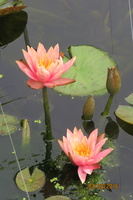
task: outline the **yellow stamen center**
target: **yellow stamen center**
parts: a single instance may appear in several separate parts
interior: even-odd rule
[[[39,60],[39,66],[42,66],[46,68],[46,69],[51,65],[52,61],[51,59],[46,56],[45,58]]]
[[[86,144],[82,143],[81,144],[75,143],[75,150],[77,154],[87,157],[90,155],[90,150],[88,146]]]

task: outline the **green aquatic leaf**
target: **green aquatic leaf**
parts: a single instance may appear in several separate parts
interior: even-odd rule
[[[0,0],[0,6],[6,3],[8,0]]]
[[[22,11],[14,13],[13,13],[9,15],[7,15],[0,17],[0,46],[6,45],[11,42],[18,38],[23,32],[27,23],[27,21],[28,17],[26,12]]]
[[[61,195],[57,195],[50,197],[45,200],[71,200],[71,199],[65,196]]]
[[[129,104],[133,105],[133,93],[132,93],[126,98],[125,99]]]
[[[0,2],[0,16],[6,15],[12,13],[17,12],[25,8],[27,6],[21,1],[19,1],[15,0],[17,1],[13,1],[6,3],[5,2],[7,1],[4,1]]]
[[[19,188],[23,191],[27,191],[25,189],[26,186],[26,188],[28,192],[32,192],[37,190],[41,188],[45,183],[45,176],[44,172],[43,172],[37,168],[36,167],[31,175],[28,167],[26,168],[17,174],[16,179],[16,183]],[[24,187],[24,185],[23,181],[24,179],[25,185]],[[22,178],[23,175],[23,179]]]
[[[130,106],[120,105],[119,106],[115,112],[116,116],[122,120],[130,124],[133,124],[133,107]]]
[[[68,78],[77,80],[75,81],[77,82],[68,85],[56,87],[54,89],[58,92],[69,95],[76,96],[86,96],[91,94],[92,95],[99,95],[103,94],[107,92],[106,87],[106,85],[107,69],[113,66],[116,66],[116,63],[109,57],[107,53],[99,49],[92,46],[86,45],[81,45],[77,46],[70,46],[68,50],[70,57],[72,57],[76,56],[76,60],[74,64],[62,77]],[[69,60],[65,55],[64,60],[65,63]]]
[[[18,122],[17,118],[14,117],[14,116],[6,114],[5,115],[1,114],[0,115],[0,135],[9,135],[7,134],[12,133],[17,130],[17,127],[11,124],[17,124]]]

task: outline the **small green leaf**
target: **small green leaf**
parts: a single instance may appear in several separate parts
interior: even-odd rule
[[[25,190],[27,189],[28,192],[32,192],[37,190],[41,188],[41,186],[42,188],[45,182],[45,176],[44,172],[43,172],[37,168],[35,168],[31,176],[28,166],[27,168],[26,168],[17,174],[16,179],[16,183],[19,188],[23,191],[27,191]],[[24,179],[25,185],[25,187],[23,181]],[[23,175],[23,179],[22,178]],[[26,186],[26,189],[25,188]]]
[[[133,105],[133,93],[132,93],[126,98],[125,99],[129,104]]]
[[[99,49],[92,46],[86,45],[81,45],[77,46],[70,46],[68,50],[70,57],[72,57],[76,56],[76,60],[74,64],[62,77],[68,78],[77,80],[73,83],[68,85],[55,87],[54,89],[58,92],[65,94],[75,96],[73,95],[80,96],[95,95],[99,95],[103,94],[107,92],[106,87],[106,85],[107,69],[113,66],[116,66],[116,63],[109,57],[107,53]],[[66,57],[64,57],[64,62],[67,62],[69,59]]]
[[[71,199],[65,196],[61,195],[57,195],[50,197],[44,200],[71,200]]]
[[[8,124],[8,130],[6,126],[7,125],[1,125],[0,123],[0,135],[8,135],[10,132],[10,134],[16,131],[17,129],[18,128],[12,125]]]
[[[7,134],[12,133],[17,130],[17,127],[11,124],[17,124],[18,122],[17,118],[16,118],[13,116],[6,114],[5,115],[1,114],[0,115],[0,135],[9,135]]]
[[[128,123],[133,124],[133,107],[129,106],[119,105],[119,106],[115,112],[116,116],[122,120]]]
[[[17,118],[14,117],[14,116],[6,114],[5,115],[1,114],[0,115],[0,124],[5,124],[5,119],[6,121],[6,123],[9,124],[17,124],[18,122]]]
[[[4,75],[0,74],[0,78],[4,77],[2,76]]]

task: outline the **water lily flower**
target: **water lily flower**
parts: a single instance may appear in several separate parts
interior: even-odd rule
[[[86,179],[87,174],[91,175],[92,171],[101,167],[100,166],[98,163],[99,162],[110,153],[113,149],[114,148],[109,148],[101,151],[102,147],[108,138],[104,138],[105,134],[104,133],[98,136],[98,129],[96,129],[93,131],[91,133],[88,138],[86,137],[80,129],[79,130],[75,127],[73,131],[73,134],[68,128],[67,131],[67,137],[63,136],[63,141],[59,140],[58,141],[59,144],[62,149],[69,158],[74,164],[78,166],[78,175],[82,183],[84,183]]]
[[[52,47],[51,46],[47,52],[45,48],[41,43],[39,43],[36,51],[33,47],[31,47],[27,46],[27,51],[23,50],[23,54],[26,61],[26,62],[22,60],[16,62],[21,70],[30,78],[27,82],[27,83],[31,88],[35,89],[39,89],[44,87],[45,86],[51,88],[55,87],[56,86],[65,85],[70,83],[75,82],[75,80],[61,77],[73,64],[75,60],[75,57],[69,60],[68,62],[64,63],[61,55],[59,52],[59,47],[58,43],[54,48]]]

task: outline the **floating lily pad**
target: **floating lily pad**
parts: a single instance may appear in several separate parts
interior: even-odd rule
[[[5,115],[1,114],[0,115],[0,135],[9,135],[7,134],[12,133],[17,130],[17,127],[11,124],[17,124],[18,122],[17,118],[16,118],[13,116],[6,114]]]
[[[65,196],[60,195],[57,195],[50,197],[45,200],[71,200],[71,199]]]
[[[25,8],[27,6],[21,1],[16,1],[18,0],[10,2],[6,3],[4,3],[8,1],[9,0],[5,0],[1,2],[0,3],[0,16],[5,15],[12,13],[17,12]]]
[[[133,105],[133,93],[132,93],[126,98],[125,99],[129,104]]]
[[[37,190],[41,188],[41,186],[42,188],[45,182],[45,176],[44,172],[43,172],[37,168],[36,167],[31,175],[28,167],[26,168],[17,174],[16,178],[16,182],[17,186],[23,191],[27,191],[25,190],[27,189],[28,192],[32,192]],[[25,187],[23,181],[24,180],[25,183]],[[22,177],[23,175],[23,180],[22,181]],[[26,186],[26,189],[25,188]]]
[[[55,90],[61,93],[74,96],[86,96],[91,94],[92,95],[99,95],[103,94],[107,92],[106,87],[107,69],[113,66],[116,66],[116,63],[109,57],[107,53],[99,49],[92,46],[86,45],[81,45],[77,46],[73,46],[69,47],[68,52],[70,56],[71,57],[72,57],[76,56],[76,60],[74,64],[62,77],[68,78],[77,80],[73,83],[68,85],[55,87]],[[65,63],[69,60],[65,55],[64,60]]]
[[[13,41],[19,37],[23,32],[27,23],[27,21],[28,17],[26,12],[22,11],[8,15],[2,16],[0,18],[0,46],[6,45],[7,44]]]
[[[133,124],[133,107],[129,106],[119,105],[119,106],[115,112],[116,116],[122,120],[128,123]]]

